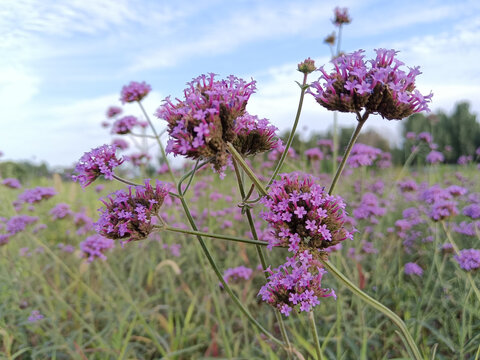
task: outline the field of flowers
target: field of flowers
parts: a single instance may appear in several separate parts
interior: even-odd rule
[[[366,61],[363,50],[334,57],[330,69],[319,68],[320,77],[315,82],[307,78],[318,69],[310,57],[297,66],[304,79],[298,83],[300,93],[297,114],[288,137],[282,141],[270,121],[248,113],[247,104],[257,85],[232,75],[222,80],[214,74],[201,75],[188,83],[181,99],[166,98],[152,117],[141,101],[152,91],[146,82],[131,82],[120,91],[121,103],[138,103],[145,118],[123,115],[122,107],[110,106],[104,125],[116,136],[110,145],[103,145],[84,153],[69,176],[55,175],[25,183],[10,177],[0,178],[0,357],[8,359],[470,359],[480,360],[480,176],[477,163],[480,153],[463,154],[456,165],[443,164],[445,157],[429,132],[405,134],[412,145],[404,166],[393,166],[391,153],[356,141],[371,114],[395,121],[429,110],[432,94],[424,95],[414,86],[419,67],[404,67],[395,50],[377,49],[375,58]],[[356,126],[346,149],[337,149],[337,138],[319,140],[313,148],[293,150],[293,143],[305,96],[311,96],[327,110],[351,113]],[[336,26],[350,22],[345,9],[335,9]],[[184,159],[183,165],[175,167],[167,161],[167,153]],[[425,165],[413,165],[420,153],[427,153]],[[165,149],[160,137],[169,135]]]

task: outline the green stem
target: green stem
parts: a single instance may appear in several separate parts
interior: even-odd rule
[[[143,185],[135,183],[120,177],[114,174],[112,175],[114,179],[118,180],[118,181],[128,185],[137,186],[143,186]]]
[[[164,230],[173,232],[206,237],[225,240],[245,243],[249,244],[253,244],[257,246],[266,246],[269,244],[266,242],[257,240],[253,240],[249,239],[226,235],[203,232],[178,228],[167,226],[160,226],[157,228]]]
[[[310,311],[308,317],[309,319],[310,329],[312,333],[314,343],[317,356],[317,360],[322,360],[324,359],[322,351],[320,345],[319,341],[318,334],[314,317],[313,311],[314,310]]]
[[[357,111],[357,117],[358,123],[356,128],[352,135],[341,162],[337,169],[336,173],[329,190],[329,194],[332,194],[341,175],[346,164],[347,160],[356,141],[359,135],[361,130],[369,115],[369,113],[365,113],[362,117]]]
[[[208,249],[201,235],[196,234],[196,236],[207,259],[223,287],[240,310],[260,331],[266,335],[273,341],[279,345],[283,347],[284,346],[283,342],[278,339],[262,326],[250,313],[244,306],[238,298],[233,292],[230,287],[225,281],[222,275]],[[191,214],[188,206],[183,196],[180,197],[182,206],[184,210],[188,220],[191,226],[194,231],[198,231],[196,224]]]
[[[285,325],[282,317],[278,309],[275,309],[275,315],[281,331],[282,337],[288,350],[287,353],[288,358],[290,359],[290,354],[291,344],[287,334]],[[233,163],[238,185],[240,194],[244,201],[247,197],[244,187],[242,179],[237,163],[234,157],[231,162]],[[258,240],[258,236],[251,212],[250,207],[246,206],[245,211],[252,235],[254,240]],[[261,247],[258,245],[256,245],[256,249],[263,271],[266,280],[268,280],[268,276],[266,272],[267,266],[265,257]],[[250,197],[251,190],[248,195]]]
[[[257,191],[261,196],[265,196],[267,195],[267,191],[258,178],[250,168],[241,155],[234,147],[231,143],[227,143],[227,145],[231,154],[235,161],[237,161],[239,165],[240,165],[247,175],[255,185],[256,189],[257,187]]]
[[[137,101],[141,109],[151,128],[157,142],[160,148],[160,150],[167,166],[171,180],[175,185],[176,183],[175,177],[174,175],[166,155],[165,150],[162,143],[161,144],[160,138],[154,126],[140,101]]]
[[[303,79],[301,87],[301,92],[298,106],[296,115],[293,126],[288,138],[287,143],[278,163],[277,164],[275,169],[267,185],[268,189],[280,171],[293,141],[297,126],[298,125],[303,103],[305,92],[308,87],[306,84],[308,74],[305,72]]]
[[[453,248],[457,256],[458,254],[459,256],[459,249],[452,237],[446,225],[445,221],[441,221],[442,225],[447,237]],[[466,275],[469,282],[476,295],[478,300],[480,301],[480,292],[475,283],[469,272],[466,272]]]
[[[355,295],[374,308],[389,318],[398,328],[404,340],[404,344],[409,352],[412,354],[415,360],[422,360],[423,358],[420,352],[402,319],[396,314],[388,308],[362,291],[347,278],[334,266],[330,262],[322,260],[322,262],[327,270],[333,274],[341,282]]]

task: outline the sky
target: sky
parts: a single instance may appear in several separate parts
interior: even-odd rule
[[[143,101],[148,113],[153,114],[166,96],[181,97],[187,82],[201,74],[213,72],[222,78],[232,74],[248,80],[252,78],[257,81],[257,92],[251,97],[247,106],[249,113],[268,119],[283,132],[292,126],[297,108],[299,89],[294,81],[301,81],[303,75],[295,70],[298,63],[311,56],[318,66],[329,63],[331,56],[329,47],[322,40],[333,31],[333,9],[337,6],[348,8],[353,22],[343,27],[341,49],[346,53],[364,48],[369,59],[377,48],[397,49],[400,60],[409,66],[420,66],[422,74],[417,77],[416,86],[423,94],[434,93],[431,110],[451,113],[456,103],[467,100],[476,115],[480,110],[480,0],[455,0],[397,1],[369,0],[340,2],[297,0],[231,1],[209,0],[186,1],[134,0],[0,0],[0,151],[4,153],[0,160],[28,160],[37,163],[45,161],[51,166],[72,166],[86,151],[112,141],[112,135],[100,125],[109,106],[119,104],[120,89],[131,81],[144,81],[151,85],[153,91]],[[306,135],[309,131],[325,131],[332,127],[332,114],[307,96],[298,128]],[[374,128],[395,143],[400,140],[401,121],[390,121],[371,115],[365,128]],[[340,126],[355,126],[355,115],[340,113],[339,121]],[[124,114],[142,116],[136,104],[125,104]],[[151,117],[158,131],[165,129],[165,121]],[[311,82],[319,77],[319,72],[310,75]]]

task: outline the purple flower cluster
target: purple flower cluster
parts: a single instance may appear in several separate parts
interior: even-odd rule
[[[32,204],[37,203],[45,199],[48,199],[56,195],[56,192],[54,188],[48,187],[35,187],[37,188],[28,189],[18,196],[18,200],[21,202]]]
[[[364,60],[363,50],[340,56],[332,60],[335,69],[329,74],[322,67],[318,69],[324,74],[317,81],[312,83],[308,92],[314,96],[317,102],[329,110],[358,113],[363,109],[370,114],[378,114],[390,120],[404,118],[414,113],[424,111],[429,111],[428,105],[433,95],[423,96],[415,87],[415,77],[421,73],[418,67],[410,68],[408,73],[400,69],[404,63],[394,57],[398,53],[394,50],[376,49],[376,58],[368,61]]]
[[[25,230],[27,226],[34,223],[40,218],[26,215],[16,215],[7,220],[4,225],[0,223],[0,229],[5,226],[6,233],[0,235],[0,245],[4,245],[4,244],[8,243],[10,237],[16,234]]]
[[[210,159],[216,171],[222,172],[230,158],[227,149],[227,142],[231,142],[243,155],[252,154],[272,149],[278,145],[278,141],[273,139],[275,128],[269,124],[267,120],[261,120],[246,113],[245,108],[250,97],[255,92],[255,81],[247,82],[232,75],[226,79],[217,81],[214,74],[199,76],[188,83],[189,87],[184,90],[185,101],[177,100],[176,105],[167,97],[165,103],[157,110],[156,116],[167,121],[170,138],[167,145],[167,152],[193,159]]]
[[[274,181],[268,193],[269,194],[260,200],[269,209],[259,214],[273,229],[275,236],[269,244],[269,248],[276,246],[288,247],[288,251],[295,252],[305,248],[310,248],[324,250],[329,247],[337,244],[346,239],[353,239],[353,234],[344,228],[347,217],[345,210],[345,204],[339,196],[333,196],[328,194],[323,187],[313,183],[312,177],[306,176],[302,177],[298,174],[282,174],[280,180]]]
[[[445,159],[443,154],[441,152],[434,150],[433,150],[429,152],[426,157],[426,161],[431,164],[433,164],[442,163],[444,160]]]
[[[20,182],[18,179],[14,178],[6,178],[2,181],[2,185],[6,186],[6,187],[14,189],[18,189],[22,187]]]
[[[38,321],[44,319],[44,315],[41,314],[39,310],[33,310],[28,318],[28,322],[33,323],[37,322]]]
[[[359,206],[354,209],[352,213],[353,217],[357,219],[369,219],[371,223],[375,224],[379,223],[377,217],[385,215],[387,210],[385,207],[381,207],[378,198],[375,194],[371,193],[365,193],[362,197]]]
[[[122,108],[121,108],[117,106],[112,106],[108,108],[106,114],[107,118],[112,118],[116,116],[117,115],[121,114],[123,112]]]
[[[296,309],[307,312],[320,303],[319,298],[326,297],[337,297],[332,289],[325,289],[321,287],[321,281],[323,276],[326,272],[319,261],[313,258],[313,256],[306,250],[286,259],[286,263],[275,269],[266,269],[269,275],[267,283],[260,289],[259,294],[262,298],[262,300],[277,308],[284,316],[289,316],[292,310]]]
[[[410,262],[405,264],[404,271],[406,275],[415,275],[422,276],[423,274],[423,270],[419,265],[415,263]]]
[[[80,249],[82,252],[83,257],[87,257],[87,261],[91,262],[97,258],[104,260],[106,260],[105,252],[110,249],[114,248],[115,244],[113,240],[96,234],[86,238],[85,240],[80,243]]]
[[[462,213],[467,216],[473,219],[479,219],[480,217],[480,204],[471,204],[465,207],[464,206]]]
[[[450,217],[458,214],[457,203],[452,197],[457,196],[463,192],[458,193],[459,189],[457,187],[444,189],[437,185],[431,187],[426,189],[420,194],[419,198],[431,206],[428,215],[432,220],[436,221],[440,221]]]
[[[117,149],[124,150],[128,149],[129,145],[129,144],[126,140],[117,138],[118,139],[113,139],[112,143],[113,147],[114,145]]]
[[[374,161],[382,154],[382,150],[371,146],[360,143],[356,143],[353,147],[349,157],[347,160],[348,165],[353,168],[357,168],[363,166],[369,166],[373,165]]]
[[[60,203],[50,210],[50,215],[52,215],[52,219],[55,220],[62,219],[72,215],[73,214],[71,210],[69,205],[65,203]]]
[[[122,104],[129,103],[137,101],[141,101],[151,90],[151,86],[142,81],[141,83],[132,81],[127,85],[122,88],[120,100],[121,100]]]
[[[157,215],[160,208],[168,194],[167,186],[157,180],[154,188],[147,178],[144,186],[128,186],[128,191],[120,190],[110,194],[107,198],[102,200],[105,207],[100,210],[100,217],[95,226],[98,233],[103,236],[112,239],[124,239],[128,241],[140,240],[145,238],[151,233],[154,228],[152,217]]]
[[[239,267],[229,268],[224,271],[223,279],[228,283],[230,279],[235,280],[242,279],[246,280],[250,279],[250,278],[252,274],[252,269],[244,266],[237,266]]]
[[[457,262],[461,268],[467,271],[475,270],[480,268],[480,250],[475,249],[471,248],[473,249],[465,249],[460,251],[458,255],[454,256],[454,258]]]
[[[122,135],[130,133],[135,126],[139,125],[139,123],[138,119],[134,116],[128,115],[130,116],[125,116],[119,119],[114,122],[110,133],[115,134]]]
[[[123,163],[124,159],[118,159],[115,154],[116,148],[115,146],[108,145],[104,145],[85,153],[80,159],[76,166],[75,170],[78,175],[71,176],[73,180],[80,183],[83,188],[89,185],[101,175],[103,174],[106,179],[113,180],[113,169]]]
[[[322,160],[324,159],[324,155],[322,151],[318,148],[310,148],[312,149],[307,149],[304,153],[304,154],[308,159],[313,160]]]

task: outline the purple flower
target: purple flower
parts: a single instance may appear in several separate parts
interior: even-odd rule
[[[9,235],[13,235],[22,231],[29,225],[34,223],[38,221],[38,217],[34,217],[26,215],[17,215],[12,217],[7,221],[5,226],[7,231]]]
[[[382,150],[360,143],[356,143],[353,147],[349,157],[347,160],[347,164],[353,168],[357,168],[363,166],[371,166],[376,159],[382,154]]]
[[[428,132],[422,132],[417,135],[417,139],[420,141],[423,141],[427,143],[427,144],[431,144],[433,140],[433,139],[432,135]]]
[[[323,74],[318,81],[312,83],[308,92],[313,95],[318,103],[329,110],[337,110],[343,112],[359,112],[363,109],[370,114],[378,114],[390,120],[404,118],[414,113],[424,111],[429,111],[428,105],[433,95],[423,96],[415,87],[415,78],[420,72],[418,67],[410,68],[408,74],[399,68],[404,64],[396,58],[396,50],[376,49],[376,59],[364,61],[363,49],[350,54],[342,55],[332,60],[334,69],[329,75],[322,67],[318,70]]]
[[[326,289],[322,288],[321,281],[323,276],[326,272],[319,261],[315,259],[307,250],[296,254],[292,258],[288,258],[286,263],[273,270],[269,268],[265,271],[269,274],[267,283],[260,289],[259,294],[263,300],[281,311],[285,316],[289,316],[292,309],[296,309],[307,312],[320,303],[320,298],[325,297],[337,297],[332,289]]]
[[[106,260],[105,252],[110,249],[114,248],[115,244],[113,240],[96,234],[86,238],[85,240],[80,243],[80,249],[82,252],[83,257],[87,257],[87,261],[91,262],[97,258],[104,260]]]
[[[40,320],[44,319],[44,315],[41,314],[40,311],[36,310],[33,310],[28,318],[28,322],[33,323],[34,323]]]
[[[125,156],[125,159],[130,162],[135,166],[140,166],[145,165],[149,161],[151,160],[151,156],[147,153],[135,153],[133,154],[128,155],[130,156]]]
[[[465,249],[460,251],[458,255],[454,256],[454,258],[457,262],[461,268],[467,271],[475,270],[479,268],[480,268],[480,250],[475,249],[471,248],[472,249]]]
[[[119,119],[114,122],[112,128],[111,133],[114,134],[122,135],[130,133],[135,126],[140,125],[140,123],[136,117],[134,116],[128,115],[130,116],[125,116]]]
[[[177,100],[176,105],[168,98],[164,99],[164,104],[157,110],[156,116],[167,121],[170,138],[167,145],[167,152],[193,159],[211,159],[216,171],[222,172],[228,163],[229,157],[226,143],[231,142],[239,152],[245,155],[250,155],[275,148],[279,143],[274,137],[275,127],[269,124],[267,120],[259,120],[255,117],[246,113],[245,108],[250,97],[255,92],[255,81],[247,82],[232,75],[226,79],[217,81],[214,73],[193,79],[188,88],[184,90],[185,100]]]
[[[18,196],[18,200],[21,202],[32,204],[37,203],[43,200],[44,199],[48,199],[56,195],[56,192],[54,188],[48,187],[35,187],[37,188],[28,189]]]
[[[376,195],[372,193],[365,193],[362,198],[358,207],[354,209],[352,214],[354,218],[359,219],[369,219],[373,223],[378,223],[377,217],[385,215],[386,211],[386,208],[380,206],[378,199]]]
[[[103,174],[106,179],[113,180],[113,169],[123,163],[124,159],[118,159],[115,154],[116,146],[104,145],[85,153],[80,159],[76,166],[75,170],[78,175],[71,176],[73,180],[80,183],[83,188],[89,185],[101,175]]]
[[[479,219],[480,217],[480,205],[478,204],[473,204],[466,206],[463,210],[463,214],[473,219]]]
[[[95,226],[98,233],[103,236],[112,239],[124,239],[128,241],[140,240],[146,238],[153,230],[152,216],[156,216],[168,193],[167,186],[157,180],[154,188],[147,179],[144,186],[128,186],[128,191],[122,190],[117,191],[109,195],[107,199],[101,200],[106,207],[99,209],[100,217]]]
[[[307,149],[304,153],[304,154],[308,159],[313,160],[322,160],[324,157],[324,155],[322,151],[318,148],[310,148],[312,149]]]
[[[5,178],[2,182],[3,185],[10,188],[15,189],[21,188],[22,187],[20,182],[18,179],[14,178]]]
[[[129,145],[129,143],[123,139],[121,139],[117,138],[112,141],[112,145],[121,150],[125,150],[128,149]]]
[[[55,220],[62,219],[71,215],[72,215],[72,212],[69,205],[65,203],[60,203],[50,210],[50,215],[52,215],[52,219]]]
[[[121,108],[117,106],[112,106],[108,108],[106,114],[107,118],[112,118],[119,114],[121,114],[123,112],[122,108]]]
[[[141,83],[132,81],[127,85],[122,88],[120,100],[121,100],[122,104],[138,101],[141,101],[151,90],[151,86],[143,82]]]
[[[440,163],[444,161],[444,155],[440,152],[433,150],[431,152],[427,154],[426,159],[427,162],[431,164],[435,164]]]
[[[252,274],[252,269],[244,266],[237,266],[239,267],[229,268],[224,271],[224,275],[223,276],[224,280],[228,283],[230,279],[235,280],[242,279],[246,280],[250,279],[250,278]]]
[[[458,204],[454,201],[448,200],[439,200],[434,202],[428,215],[435,221],[440,221],[450,217],[458,214],[458,210],[456,206]]]
[[[423,270],[420,266],[415,263],[410,262],[405,264],[404,271],[406,275],[415,275],[422,276],[423,274]]]
[[[313,183],[312,176],[302,176],[296,173],[291,174],[282,174],[280,180],[275,180],[269,190],[268,195],[262,198],[261,202],[267,207],[268,211],[264,211],[260,215],[272,227],[274,235],[269,242],[269,248],[276,246],[288,247],[290,251],[297,252],[301,247],[316,248],[323,250],[344,240],[353,238],[352,233],[346,229],[344,225],[348,218],[344,209],[346,205],[339,196],[328,195],[323,187]]]

